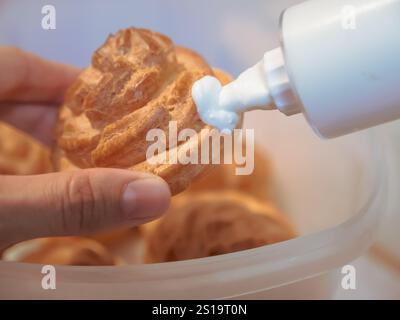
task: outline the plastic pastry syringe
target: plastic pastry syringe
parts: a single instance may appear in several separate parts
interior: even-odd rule
[[[290,8],[283,13],[281,19],[281,47],[266,53],[261,61],[241,74],[237,79],[223,87],[215,77],[207,76],[195,82],[191,91],[201,119],[205,122],[221,130],[231,130],[237,127],[241,121],[244,112],[256,109],[272,110],[277,109],[287,115],[303,113],[314,130],[322,137],[331,138],[400,118],[400,0],[353,0],[349,6],[349,0],[312,0]]]

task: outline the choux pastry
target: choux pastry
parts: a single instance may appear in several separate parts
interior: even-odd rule
[[[191,259],[224,254],[257,247],[291,239],[297,235],[293,227],[285,216],[275,206],[268,202],[258,200],[253,197],[234,191],[215,192],[201,193],[179,197],[165,216],[152,228],[145,233],[146,252],[145,257],[146,262],[153,263]]]
[[[67,92],[61,110],[57,127],[57,138],[58,146],[54,154],[54,162],[58,170],[94,167],[114,167],[149,172],[164,178],[170,187],[173,195],[185,189],[193,179],[206,168],[207,164],[153,163],[146,161],[146,150],[152,142],[146,141],[146,134],[150,129],[159,128],[168,133],[169,121],[176,120],[178,130],[190,128],[197,132],[208,127],[200,119],[190,91],[194,82],[206,75],[214,75],[220,77],[221,81],[228,81],[229,77],[221,71],[214,72],[203,58],[191,50],[175,46],[169,38],[158,33],[143,29],[129,28],[110,36],[102,46],[93,54],[91,66],[85,69]],[[169,154],[174,149],[179,154],[193,148],[199,148],[200,138],[173,146],[168,146],[165,152]]]

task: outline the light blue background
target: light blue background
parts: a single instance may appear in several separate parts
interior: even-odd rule
[[[298,0],[209,0],[202,1],[194,0],[175,0],[119,1],[91,0],[79,1],[75,0],[31,1],[16,1],[0,0],[0,45],[11,44],[39,54],[45,57],[82,66],[89,65],[91,53],[103,43],[108,34],[130,26],[150,28],[161,32],[171,37],[176,43],[197,50],[213,65],[224,69],[235,75],[261,58],[264,52],[275,47],[279,44],[278,22],[281,11],[292,4],[302,2]],[[43,30],[41,26],[41,7],[47,4],[55,5],[56,11],[56,30]]]

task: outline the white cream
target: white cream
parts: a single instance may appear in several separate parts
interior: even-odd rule
[[[276,108],[276,105],[286,104],[287,99],[293,100],[288,77],[284,68],[284,63],[282,53],[280,49],[276,49],[266,53],[263,59],[255,65],[245,71],[236,79],[225,86],[221,86],[220,82],[214,77],[206,76],[195,82],[192,88],[192,96],[197,108],[200,117],[204,122],[217,128],[221,131],[226,131],[230,132],[241,124],[244,112],[256,109],[272,110]]]
[[[225,131],[230,132],[237,127],[241,120],[241,115],[239,112],[233,111],[228,108],[225,108],[220,105],[220,98],[222,87],[218,79],[211,76],[206,76],[195,82],[192,88],[192,96],[197,107],[197,110],[203,122],[217,128],[221,131]]]

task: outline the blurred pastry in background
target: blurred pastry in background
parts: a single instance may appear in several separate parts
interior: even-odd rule
[[[169,184],[172,194],[176,194],[185,189],[195,177],[199,175],[208,165],[204,164],[185,164],[170,162],[158,163],[152,160],[171,158],[172,150],[184,155],[190,150],[200,150],[201,135],[197,133],[197,138],[168,147],[165,151],[146,159],[146,152],[153,141],[147,141],[146,136],[150,129],[154,128],[163,130],[168,138],[170,121],[176,121],[177,131],[190,128],[199,133],[201,129],[209,128],[200,118],[191,94],[192,84],[205,75],[215,75],[227,80],[228,76],[219,70],[215,73],[201,56],[191,50],[175,46],[168,37],[150,30],[129,28],[110,36],[102,46],[93,54],[91,66],[85,69],[67,92],[57,125],[57,148],[54,154],[54,159],[57,170],[62,170],[93,167],[110,167],[149,172],[161,177]]]
[[[44,238],[31,240],[23,242],[11,247],[4,252],[4,259],[28,263],[60,265],[83,266],[107,266],[123,264],[123,259],[116,257],[101,244],[91,239],[80,237],[60,237],[58,238]]]
[[[270,199],[271,175],[270,161],[264,153],[259,150],[256,144],[254,155],[254,171],[249,175],[236,175],[236,169],[238,165],[234,164],[224,164],[216,165],[210,170],[209,170],[191,184],[189,188],[184,192],[198,192],[216,190],[237,190],[253,196],[262,200]]]
[[[122,227],[108,231],[104,231],[88,235],[85,236],[89,238],[90,238],[106,246],[106,247],[111,246],[117,245],[124,242],[128,239],[132,238],[133,237],[138,233],[137,228],[131,227]]]
[[[53,171],[50,159],[50,153],[48,149],[40,143],[28,135],[17,129],[3,122],[0,122],[0,174],[17,175],[25,175],[45,173]]]
[[[274,205],[268,202],[262,201],[248,195],[234,191],[222,191],[220,192],[210,192],[194,194],[178,197],[166,215],[152,228],[145,233],[145,262],[152,263],[185,260],[224,254],[254,248],[287,240],[295,237],[296,233],[293,227],[285,215],[278,210]]]
[[[254,171],[249,175],[237,175],[236,172],[237,164],[226,164],[212,165],[210,169],[205,172],[193,182],[191,184],[188,189],[173,198],[172,200],[173,204],[177,198],[187,196],[187,194],[198,193],[213,191],[217,193],[228,190],[237,191],[247,194],[261,200],[271,200],[272,177],[272,173],[270,161],[266,155],[255,144],[254,161]],[[140,231],[144,234],[153,228],[161,220],[158,219],[139,226]]]

